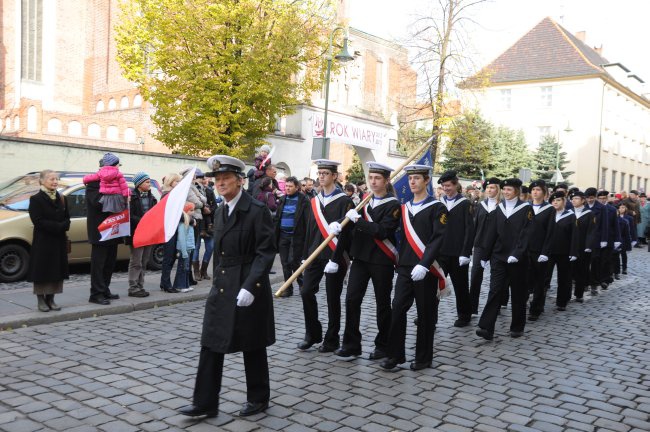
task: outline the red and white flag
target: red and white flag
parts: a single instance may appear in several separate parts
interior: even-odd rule
[[[113,214],[105,219],[98,227],[100,235],[100,241],[104,241],[116,238],[128,236],[131,234],[130,229],[130,212],[128,207],[121,212]]]
[[[189,190],[193,180],[196,168],[192,168],[187,172],[182,180],[164,197],[155,206],[145,213],[138,224],[133,237],[133,247],[141,247],[145,246],[165,243],[173,236],[177,229],[184,206],[187,200]]]

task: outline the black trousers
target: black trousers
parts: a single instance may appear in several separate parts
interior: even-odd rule
[[[575,297],[579,299],[583,298],[584,292],[589,283],[589,267],[591,259],[591,253],[585,253],[580,254],[577,260],[573,262],[572,272],[575,282],[575,286],[574,293]]]
[[[550,254],[548,263],[549,263],[547,279],[550,281],[555,266],[557,269],[557,290],[556,305],[558,306],[565,307],[571,298],[572,279],[571,268],[572,264],[569,260],[569,255]]]
[[[547,279],[549,271],[549,261],[540,263],[538,262],[539,254],[529,254],[529,259],[527,279],[527,284],[530,289],[532,286],[533,298],[530,304],[530,313],[533,315],[540,315],[544,310],[545,299],[548,287],[547,283]],[[550,268],[550,272],[552,275],[552,265]]]
[[[593,287],[597,287],[601,282],[601,273],[602,275],[601,266],[602,265],[601,258],[601,249],[593,249],[590,255],[589,272],[589,284]]]
[[[176,259],[176,250],[177,234],[174,234],[169,241],[164,244],[163,251],[163,256],[160,285],[161,289],[171,289],[172,287],[171,277],[170,277],[173,266]]]
[[[90,295],[90,299],[99,300],[107,298],[111,295],[110,289],[110,285],[116,261],[118,245],[114,243],[109,245],[97,244],[91,244],[91,267],[90,272],[91,278]]]
[[[452,283],[455,295],[457,316],[459,320],[467,321],[471,320],[472,308],[470,297],[468,274],[469,272],[469,265],[461,266],[459,264],[459,257],[455,256],[441,256],[438,261],[441,265],[448,273]]]
[[[218,409],[223,371],[224,354],[211,351],[206,347],[201,347],[200,356],[193,397],[193,404],[198,407],[210,410]],[[247,402],[267,402],[270,398],[269,374],[266,347],[253,351],[243,352],[243,357],[246,377],[247,395]]]
[[[293,246],[293,235],[285,235],[281,234],[280,237],[278,247],[284,278],[285,281],[289,279],[293,273],[299,266],[294,265]],[[299,287],[303,285],[303,276],[302,274],[296,279]],[[293,285],[288,291],[293,292]]]
[[[438,318],[438,309],[439,301],[437,296],[438,286],[438,280],[429,272],[424,279],[416,282],[411,279],[410,274],[412,267],[398,267],[398,273],[395,288],[395,293],[392,305],[391,325],[388,340],[388,347],[386,352],[390,358],[396,359],[401,363],[405,361],[405,345],[407,325],[407,314],[415,300],[418,319],[416,338],[415,362],[431,362],[433,357],[433,345],[435,329]]]
[[[621,270],[627,271],[627,252],[623,250],[618,251],[613,251],[611,262],[611,270],[613,274],[617,275],[621,274]]]
[[[492,333],[494,332],[496,320],[499,312],[503,295],[510,286],[512,299],[512,321],[510,327],[510,331],[524,331],[526,320],[526,306],[528,295],[526,283],[527,260],[524,258],[517,263],[510,264],[493,258],[490,264],[491,269],[490,288],[487,301],[480,318],[478,326]]]
[[[479,301],[482,283],[483,282],[484,270],[480,263],[483,251],[483,249],[476,246],[474,249],[472,257],[472,268],[470,276],[470,281],[469,294],[472,314],[478,314]]]
[[[323,276],[323,272],[328,260],[316,259],[307,268],[304,273],[303,285],[300,292],[303,304],[306,331],[305,334],[305,340],[315,343],[319,343],[323,340],[322,335],[322,326],[318,318],[318,305],[316,297],[320,287],[320,282]],[[343,284],[347,270],[347,265],[340,263],[338,273],[325,274],[326,282],[326,296],[328,305],[328,325],[324,341],[324,345],[331,347],[339,347],[339,340],[341,312],[341,296],[343,288]]]
[[[392,282],[395,268],[391,265],[379,265],[366,262],[355,259],[351,265],[345,302],[346,310],[346,320],[343,338],[343,348],[360,352],[362,335],[360,329],[361,305],[366,292],[369,280],[372,280],[376,303],[376,319],[378,332],[374,342],[377,349],[386,352],[391,321],[391,300]]]
[[[601,259],[600,264],[601,274],[600,281],[607,283],[612,283],[614,279],[613,278],[613,268],[612,264],[613,256],[613,247],[600,248],[600,253]]]

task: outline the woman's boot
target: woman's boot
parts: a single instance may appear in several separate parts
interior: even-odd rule
[[[207,272],[208,264],[210,264],[206,262],[202,262],[201,267],[200,274],[201,272],[201,278],[204,280],[211,280],[211,278],[208,274]]]
[[[197,282],[202,280],[202,276],[201,272],[199,268],[199,263],[197,260],[196,262],[192,262],[193,271],[194,275],[194,280],[197,281]]]
[[[57,305],[54,301],[54,294],[50,294],[45,296],[45,301],[47,305],[48,305],[50,309],[56,311],[60,311],[61,309],[61,307]]]
[[[46,304],[45,297],[44,295],[37,295],[38,305],[38,310],[42,312],[48,312],[50,309],[48,305]]]

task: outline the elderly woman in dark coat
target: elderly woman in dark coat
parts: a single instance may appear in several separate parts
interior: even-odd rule
[[[54,301],[54,295],[62,292],[63,286],[63,280],[68,278],[67,239],[66,233],[70,226],[70,219],[65,197],[57,192],[59,178],[57,173],[51,170],[46,170],[41,173],[39,181],[41,185],[41,190],[30,198],[29,215],[34,226],[30,260],[30,266],[28,280],[32,281],[34,286],[34,292],[38,300],[38,309],[43,312],[62,309]]]

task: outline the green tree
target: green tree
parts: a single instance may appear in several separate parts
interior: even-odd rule
[[[120,20],[116,27],[117,57],[127,79],[135,82],[154,109],[152,119],[157,128],[155,137],[172,149],[184,154],[224,153],[241,157],[263,142],[266,135],[272,131],[277,117],[290,113],[294,105],[320,88],[324,68],[322,55],[328,45],[328,33],[334,14],[334,7],[329,0],[122,0]]]
[[[355,152],[353,157],[353,161],[346,173],[346,182],[353,183],[357,183],[362,180],[365,180],[365,176],[362,164],[358,155],[355,150]]]
[[[555,173],[558,160],[558,150],[559,152],[559,168],[566,183],[568,178],[568,177],[575,172],[569,171],[564,171],[568,162],[566,152],[561,151],[561,146],[553,135],[545,135],[541,140],[535,153],[535,159],[536,167],[534,172],[538,178],[550,182]]]
[[[459,176],[469,178],[481,178],[481,169],[488,171],[492,168],[491,157],[491,133],[493,126],[486,120],[482,118],[478,112],[469,112],[451,122],[449,129],[446,134],[448,141],[442,154],[443,158],[441,162],[443,169],[448,170],[452,169],[457,171]]]
[[[492,130],[492,145],[491,156],[492,168],[488,170],[487,175],[497,177],[503,179],[519,176],[519,170],[523,168],[534,169],[533,160],[533,156],[526,143],[523,131],[518,131],[502,126],[498,126]]]

